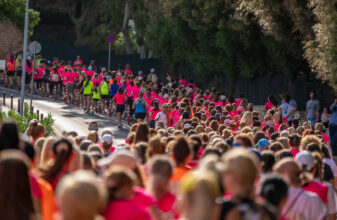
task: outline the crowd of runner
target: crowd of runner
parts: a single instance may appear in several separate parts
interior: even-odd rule
[[[305,121],[294,116],[298,106],[288,93],[283,95],[279,104],[273,96],[269,96],[263,112],[256,111],[253,104],[248,102],[242,94],[238,97],[226,96],[215,89],[203,91],[195,86],[192,80],[185,80],[182,76],[178,81],[168,72],[165,83],[161,82],[154,69],[146,76],[140,71],[134,75],[129,64],[115,71],[97,70],[93,62],[86,67],[79,57],[75,61],[66,63],[57,59],[39,63],[36,75],[32,75],[31,63],[28,59],[26,68],[27,90],[31,77],[36,77],[35,89],[44,88],[52,97],[54,88],[70,101],[78,101],[85,111],[95,111],[101,107],[105,112],[114,109],[121,127],[123,114],[126,108],[137,121],[131,127],[124,144],[115,145],[113,137],[119,135],[108,129],[100,128],[98,122],[90,122],[87,137],[79,136],[76,131],[63,132],[62,136],[44,137],[45,128],[36,120],[31,121],[26,132],[20,135],[14,122],[4,121],[0,127],[0,179],[5,181],[0,181],[0,207],[1,219],[108,219],[134,220],[157,219],[217,220],[230,219],[314,219],[336,219],[337,209],[337,167],[333,159],[337,156],[337,98],[330,107],[322,108],[312,91],[306,106]],[[14,73],[19,71],[20,63],[11,56],[8,60],[7,78],[9,86],[13,86]]]

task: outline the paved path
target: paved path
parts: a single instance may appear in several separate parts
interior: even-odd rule
[[[47,98],[41,98],[38,96],[34,96],[33,103],[34,111],[39,110],[40,114],[42,113],[45,117],[49,112],[51,112],[55,121],[55,127],[59,132],[66,131],[75,131],[82,136],[86,136],[88,131],[88,124],[92,121],[97,121],[99,125],[99,132],[102,131],[102,128],[106,128],[111,129],[115,137],[115,144],[124,143],[126,137],[128,133],[129,127],[124,122],[123,128],[119,129],[117,121],[115,115],[110,118],[104,115],[99,115],[97,114],[93,115],[85,113],[82,109],[77,107],[73,105],[67,105],[62,102],[57,101],[55,102]],[[2,94],[4,90],[6,93],[6,108],[10,107],[10,96],[13,95],[14,97],[14,109],[18,110],[17,109],[17,99],[19,98],[19,94],[17,91],[8,89],[0,88],[1,101],[2,103]],[[30,102],[30,96],[26,95],[25,102],[29,104]]]

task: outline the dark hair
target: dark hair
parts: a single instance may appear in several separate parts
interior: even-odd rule
[[[148,140],[149,132],[149,128],[147,124],[148,123],[140,123],[138,127],[137,128],[135,138],[133,143],[135,144],[139,142],[148,142],[149,138]]]
[[[153,104],[153,110],[158,111],[159,111],[159,102],[158,101],[154,101]]]
[[[301,139],[300,135],[296,134],[293,134],[288,137],[289,141],[289,145],[292,146],[296,146],[296,147],[300,145]]]
[[[0,151],[6,149],[18,149],[19,145],[19,136],[17,126],[15,122],[9,121],[4,121],[0,129]]]
[[[178,165],[183,164],[185,163],[187,158],[190,154],[190,147],[185,137],[178,137],[174,142],[172,152],[173,150],[173,155],[175,160],[177,164]]]
[[[53,182],[58,176],[61,172],[63,168],[63,167],[69,160],[73,152],[73,148],[72,144],[69,140],[65,138],[61,138],[54,143],[52,147],[53,153],[55,157],[55,163],[47,170],[45,170],[42,176],[44,179],[50,183],[54,183]],[[59,152],[57,149],[60,144],[65,144],[69,147],[68,148],[67,150],[63,149]]]
[[[124,90],[120,87],[120,89],[119,87],[117,91],[119,94],[123,94]]]
[[[271,172],[274,164],[275,164],[275,156],[273,151],[269,150],[264,150],[262,153],[262,163],[263,161],[262,169],[264,173]]]
[[[0,207],[1,219],[26,220],[31,219],[35,212],[33,207],[32,194],[30,184],[30,179],[27,166],[23,160],[14,156],[0,160]]]
[[[263,133],[265,132],[260,131],[258,132],[254,135],[254,140],[255,146],[257,144],[260,139],[267,139],[265,134]]]
[[[273,95],[269,95],[268,98],[271,103],[275,106],[279,105],[278,104],[278,102],[276,100]]]
[[[275,206],[276,207],[279,205],[283,198],[287,197],[288,191],[288,187],[287,183],[283,177],[281,175],[277,174],[269,174],[262,177],[259,190],[259,194],[267,200],[267,202]]]
[[[291,157],[289,158],[293,158],[293,156],[291,152],[287,149],[282,149],[284,150],[281,150],[276,153],[278,161],[279,160],[280,160],[284,158]]]

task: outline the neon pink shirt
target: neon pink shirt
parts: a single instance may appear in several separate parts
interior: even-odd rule
[[[101,81],[103,80],[104,74],[102,73],[100,74],[98,79]]]
[[[121,93],[117,93],[117,95],[116,93],[114,97],[116,100],[116,104],[119,105],[123,105],[126,103],[124,102],[125,94],[124,93],[120,94]]]
[[[66,75],[67,79],[67,83],[74,83],[75,75],[73,72],[67,72]]]
[[[295,149],[290,149],[290,151],[294,158],[296,157],[296,156],[300,151],[301,150]]]
[[[128,85],[125,90],[128,97],[131,97],[132,92],[134,88],[133,86]]]
[[[148,99],[146,94],[144,94],[143,97],[150,107],[151,105],[151,103],[153,99],[152,96],[149,98]]]
[[[129,75],[132,75],[132,71],[129,69],[126,69],[123,71]]]
[[[274,106],[269,100],[266,104],[265,102],[265,106],[267,110],[269,110]]]
[[[103,214],[106,220],[116,220],[114,219],[123,220],[136,220],[134,219],[141,220],[150,220],[152,219],[148,211],[144,208],[133,203],[133,202],[126,200],[116,200],[109,202],[109,203],[106,209]]]
[[[97,82],[99,86],[100,84],[100,80],[98,79],[92,78],[91,82],[92,81],[95,89],[96,85]]]
[[[321,133],[321,135],[323,139],[325,144],[326,144],[330,141],[328,135],[327,135],[323,133]]]
[[[133,99],[134,101],[137,97],[138,98],[139,93],[140,91],[140,87],[135,87],[137,86],[133,87]]]
[[[280,124],[279,123],[275,123],[274,125],[275,131],[279,131],[278,130],[280,126]]]
[[[42,79],[44,74],[44,68],[42,67],[38,67],[40,68],[37,68],[38,75],[38,79]]]
[[[152,113],[151,114],[150,120],[155,120],[156,115],[161,111],[159,109],[158,111],[151,108],[152,109],[148,111]]]
[[[238,106],[239,106],[242,100],[243,99],[239,98],[235,100],[235,101],[237,105]]]
[[[32,193],[34,198],[40,198],[42,197],[42,193],[40,187],[36,178],[34,175],[35,174],[29,174],[30,178],[31,187]]]
[[[157,205],[158,209],[159,209],[164,212],[167,212],[171,211],[176,200],[176,196],[174,194],[167,192],[157,201]]]
[[[186,80],[182,79],[180,79],[179,82],[180,83],[184,85],[185,86],[187,86],[187,84]]]
[[[26,66],[26,72],[31,72],[33,67],[32,62],[30,61],[27,61]],[[31,65],[29,67],[28,62],[30,62]]]
[[[68,73],[66,72],[62,72],[61,75],[62,79],[62,83],[64,86],[67,82],[68,81],[67,76]]]
[[[155,204],[155,202],[154,198],[147,193],[144,189],[140,187],[136,187],[134,196],[130,201],[135,204],[140,206],[146,208]]]

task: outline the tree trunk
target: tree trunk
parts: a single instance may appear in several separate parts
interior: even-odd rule
[[[125,5],[125,9],[123,23],[122,31],[123,35],[125,41],[127,54],[131,54],[133,53],[131,40],[129,36],[129,26],[128,26],[130,18],[132,14],[134,5],[135,5],[135,0],[128,0]]]
[[[146,58],[146,54],[144,45],[138,45],[137,47],[137,51],[140,55],[141,60],[142,59]]]

